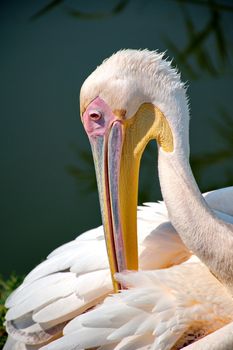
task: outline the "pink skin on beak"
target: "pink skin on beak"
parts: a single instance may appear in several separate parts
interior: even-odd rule
[[[82,116],[84,127],[88,135],[88,137],[95,136],[102,136],[106,135],[106,132],[109,131],[110,127],[113,123],[113,122],[118,120],[117,118],[112,112],[108,105],[99,97],[97,97],[91,102]]]
[[[119,201],[119,179],[122,147],[124,137],[122,123],[119,118],[115,116],[107,104],[100,97],[96,97],[88,106],[82,117],[83,123],[91,145],[95,166],[101,210],[102,218],[104,229],[112,277],[115,291],[120,287],[113,277],[115,273],[126,269],[125,255],[122,234]]]

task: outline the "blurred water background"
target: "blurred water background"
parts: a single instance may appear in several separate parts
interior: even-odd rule
[[[14,1],[0,1],[0,68],[1,72],[0,87],[0,108],[1,112],[0,145],[0,211],[1,233],[0,273],[7,277],[13,270],[18,274],[25,274],[46,257],[51,250],[86,230],[101,224],[100,213],[89,144],[80,121],[78,95],[83,81],[102,60],[121,48],[143,48],[167,50],[167,54],[180,69],[184,81],[188,81],[191,113],[190,141],[193,170],[202,191],[233,184],[233,120],[232,105],[233,77],[233,1],[194,0],[186,1],[164,0],[117,0],[55,1],[43,0],[36,2],[28,0]],[[151,144],[142,160],[139,203],[161,199],[156,169],[156,145]]]

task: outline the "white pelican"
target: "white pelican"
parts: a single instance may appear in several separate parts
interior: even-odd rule
[[[82,119],[90,140],[94,157],[104,226],[114,290],[126,285],[136,287],[106,300],[102,307],[76,318],[65,327],[65,337],[46,345],[43,349],[77,349],[103,345],[102,349],[145,349],[149,346],[155,349],[178,349],[232,321],[233,303],[231,299],[232,285],[231,241],[233,212],[231,205],[233,194],[232,188],[211,193],[213,207],[221,212],[212,211],[199,192],[188,164],[189,147],[188,138],[188,128],[189,118],[185,90],[179,76],[158,53],[146,51],[125,50],[117,53],[102,64],[85,82],[81,91],[81,109]],[[59,248],[27,277],[22,285],[8,300],[7,328],[11,336],[5,349],[37,349],[45,342],[59,336],[67,321],[99,302],[112,289],[102,242],[102,229],[96,229]],[[155,215],[158,204],[141,210],[144,215],[138,220],[139,232],[139,241],[137,245],[136,207],[139,165],[141,156],[146,145],[153,138],[157,138],[159,153],[159,169],[161,186],[170,219],[189,249],[184,246],[168,221],[165,209],[162,218]],[[138,266],[138,246],[140,257],[140,268],[158,269],[181,263],[189,257],[191,249],[201,259],[221,282],[216,279],[202,263],[182,265],[154,272],[121,274],[115,279],[113,274],[128,269],[136,270]],[[139,331],[132,323],[139,324],[148,311],[147,325]],[[164,290],[172,290],[172,285],[174,290],[167,299],[163,297]],[[112,335],[117,328],[127,325],[125,331]],[[113,316],[106,318],[106,310],[111,310]],[[175,329],[168,322],[168,318],[177,324]],[[170,305],[169,316],[164,310]],[[205,338],[209,343],[214,334]],[[207,318],[210,325],[204,327]],[[158,317],[154,322],[153,313]],[[192,337],[188,332],[191,326]],[[153,305],[151,310],[144,309]],[[137,304],[132,306],[132,300]]]

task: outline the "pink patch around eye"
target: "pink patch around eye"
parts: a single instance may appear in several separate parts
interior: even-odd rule
[[[82,118],[83,120],[84,127],[89,137],[90,136],[103,136],[112,124],[117,118],[113,113],[109,106],[99,97],[97,97],[91,102],[84,113]]]

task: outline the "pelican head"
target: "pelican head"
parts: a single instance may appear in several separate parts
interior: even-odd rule
[[[83,124],[89,138],[92,149],[97,179],[102,218],[103,222],[112,277],[115,291],[120,287],[114,279],[115,272],[127,269],[134,270],[138,269],[137,236],[137,225],[136,218],[140,159],[147,144],[151,139],[156,139],[159,149],[167,155],[182,151],[189,152],[188,141],[182,129],[188,129],[188,110],[184,85],[180,80],[180,76],[167,60],[163,59],[163,54],[146,50],[124,50],[118,52],[103,62],[86,80],[81,89],[80,98],[81,116]]]

